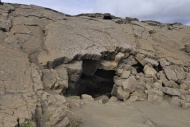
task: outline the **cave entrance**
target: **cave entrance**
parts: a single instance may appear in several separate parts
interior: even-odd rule
[[[90,76],[83,74],[82,75],[78,83],[78,91],[79,89],[78,94],[79,96],[83,94],[86,94],[90,95],[95,98],[102,95],[107,95],[109,98],[111,95],[111,93],[114,83],[113,77],[115,76],[115,71],[111,70],[110,70],[96,69],[98,70],[94,73],[95,74]]]
[[[82,72],[80,75],[80,77],[77,82],[69,82],[69,86],[65,94],[67,96],[81,96],[82,94],[86,94],[90,95],[94,98],[98,97],[102,95],[106,95],[109,97],[111,96],[111,92],[113,88],[114,83],[114,79],[113,79],[116,74],[116,71],[114,70],[107,70],[101,69],[99,68],[100,64],[101,61],[97,60],[83,60],[82,71]]]

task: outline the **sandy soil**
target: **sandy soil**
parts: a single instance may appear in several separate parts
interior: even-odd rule
[[[170,105],[168,102],[164,101],[160,104],[153,104],[149,102],[145,101],[137,102],[111,102],[104,104],[102,104],[97,101],[72,100],[72,101],[75,106],[72,106],[72,110],[77,116],[81,120],[81,124],[80,127],[190,127],[190,109],[186,110]],[[84,103],[80,106],[79,103]]]

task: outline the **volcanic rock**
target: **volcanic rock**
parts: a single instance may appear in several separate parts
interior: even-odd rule
[[[79,121],[74,121],[74,116],[69,107],[69,102],[66,101],[65,97],[80,96],[89,100],[94,100],[93,98],[101,98],[103,104],[107,102],[109,97],[109,101],[140,101],[147,100],[153,102],[160,102],[164,99],[169,97],[173,102],[177,101],[177,105],[184,108],[189,108],[190,98],[189,100],[190,90],[190,70],[189,39],[190,27],[180,24],[165,24],[154,21],[140,21],[135,18],[129,18],[123,19],[107,13],[103,14],[98,13],[92,14],[81,14],[76,16],[72,16],[61,13],[54,10],[33,5],[25,5],[5,3],[1,3],[0,6],[0,100],[0,126],[5,127],[20,127],[29,124],[35,127],[48,126],[64,127],[72,126]]]

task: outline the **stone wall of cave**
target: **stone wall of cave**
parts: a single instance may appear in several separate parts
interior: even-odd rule
[[[119,50],[114,52],[106,52],[102,53],[102,58],[98,60],[86,59],[82,59],[78,60],[74,59],[68,63],[64,64],[59,62],[54,68],[50,70],[47,75],[55,75],[54,69],[59,78],[54,78],[54,81],[50,84],[54,84],[49,89],[61,89],[57,91],[62,93],[66,96],[80,96],[83,94],[88,94],[95,98],[102,95],[106,95],[109,97],[114,96],[123,101],[128,100],[135,101],[146,100],[156,102],[161,102],[165,98],[170,98],[171,101],[176,101],[183,104],[189,103],[190,99],[189,82],[190,75],[189,74],[189,70],[187,67],[176,65],[170,62],[164,58],[157,58],[154,56],[145,55],[141,53],[129,50]],[[66,74],[66,77],[59,77],[60,73],[62,76]]]

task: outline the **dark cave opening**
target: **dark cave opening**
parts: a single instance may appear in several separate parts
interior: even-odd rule
[[[137,73],[141,73],[142,72],[143,74],[144,70],[143,72],[144,66],[142,64],[138,63],[131,66],[134,67],[137,71]]]
[[[78,91],[77,95],[87,94],[90,95],[95,98],[102,95],[107,95],[109,98],[111,95],[111,91],[113,87],[114,83],[113,78],[114,77],[116,72],[112,70],[107,70],[97,69],[97,71],[93,74],[95,75],[89,75],[91,76],[83,74],[82,74],[80,79],[77,85],[78,86],[77,91]]]
[[[90,95],[94,98],[98,97],[102,95],[106,95],[109,97],[111,97],[111,92],[113,88],[114,83],[114,79],[113,79],[116,74],[116,71],[114,70],[109,70],[99,69],[100,63],[102,61],[98,60],[83,60],[82,69],[82,71],[79,78],[76,82],[72,82],[70,79],[68,87],[64,94],[66,95],[64,96],[81,96],[82,94],[86,94]]]
[[[159,63],[158,66],[154,65],[153,68],[158,72],[159,72],[164,69],[162,67]]]

